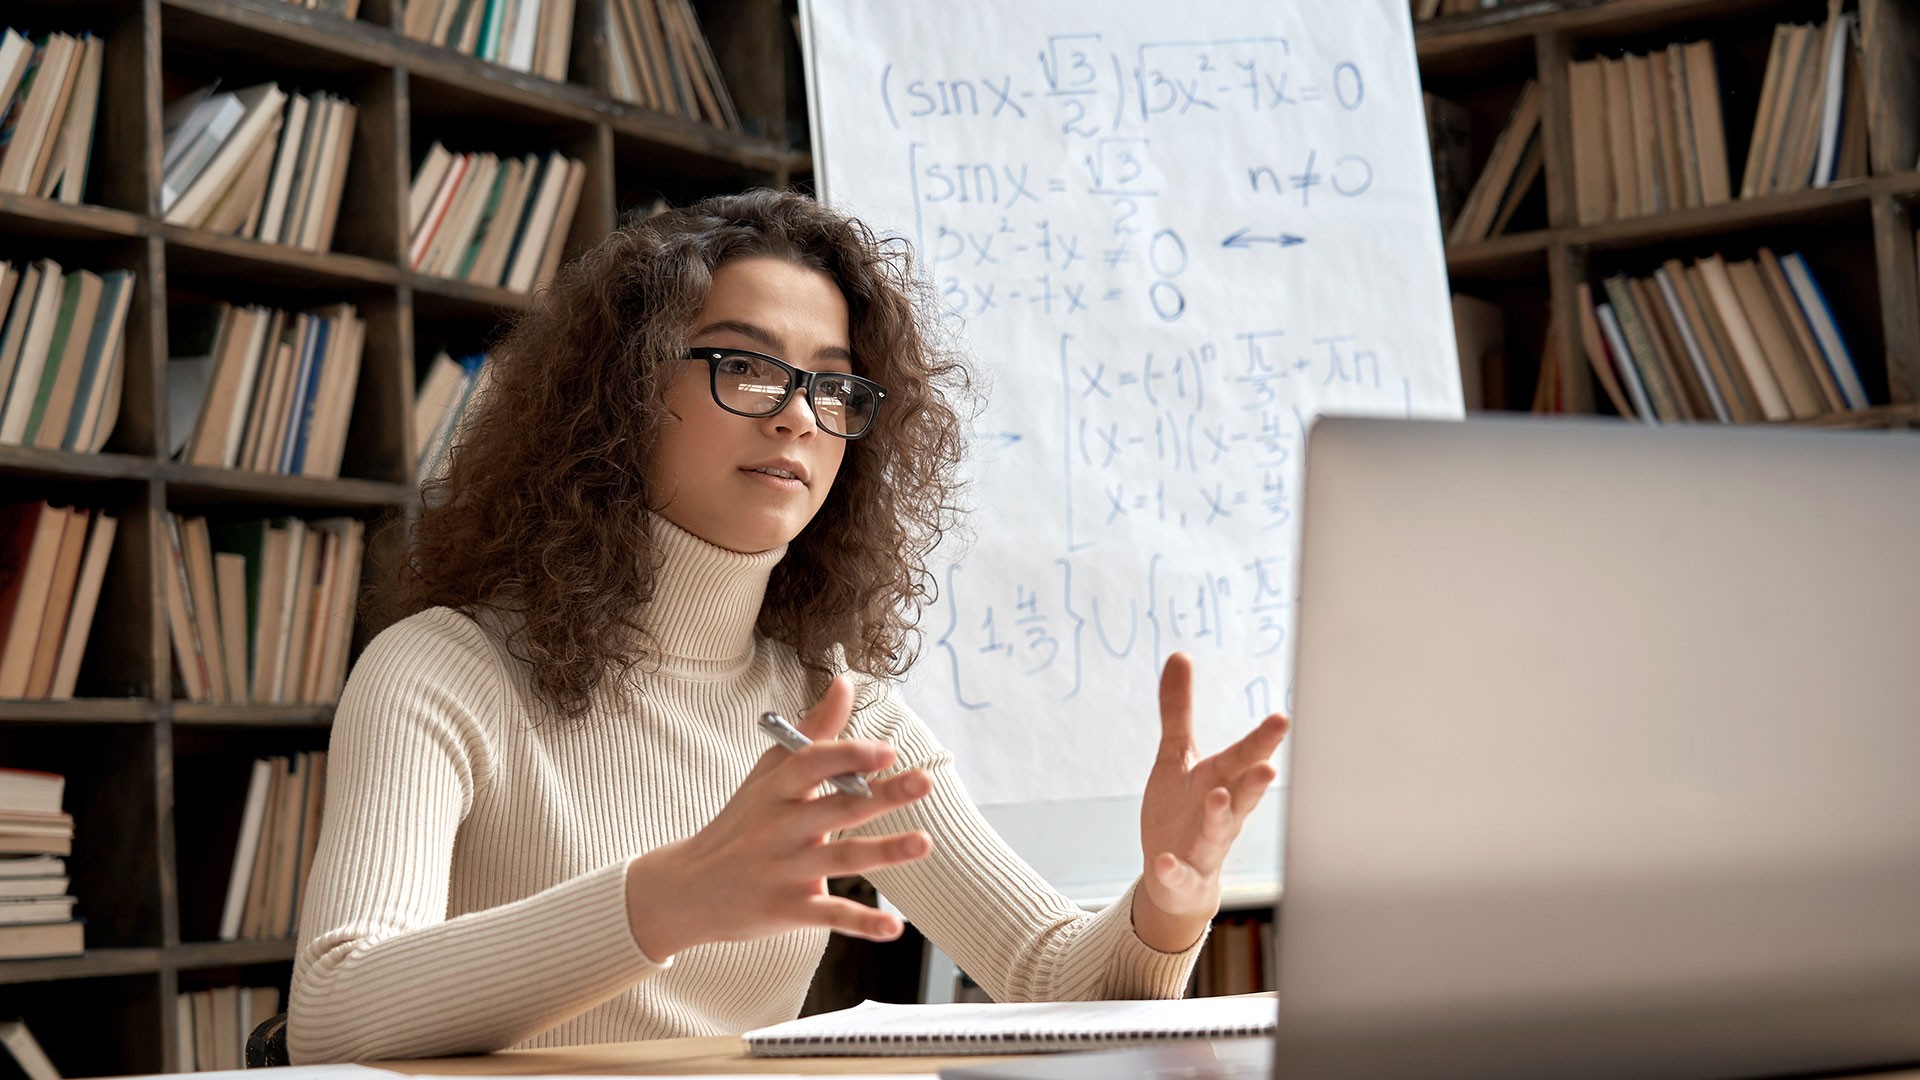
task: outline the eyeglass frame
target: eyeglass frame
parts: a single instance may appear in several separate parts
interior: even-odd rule
[[[688,347],[684,358],[692,360],[705,359],[709,367],[709,392],[716,405],[731,414],[756,419],[779,415],[789,404],[796,390],[804,390],[809,407],[813,409],[813,389],[815,381],[825,375],[853,380],[871,389],[876,398],[874,409],[865,426],[853,434],[841,434],[819,422],[819,413],[815,410],[816,427],[828,434],[847,440],[859,439],[869,433],[887,396],[886,389],[872,380],[849,372],[805,370],[774,356],[747,349],[731,347]],[[719,361],[733,356],[744,356],[771,363],[788,374],[788,385],[785,393],[774,408],[764,413],[749,413],[728,405],[721,399],[717,385]]]

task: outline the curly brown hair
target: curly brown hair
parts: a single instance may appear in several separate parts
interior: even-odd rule
[[[441,475],[423,485],[422,506],[385,585],[368,598],[373,629],[434,606],[512,614],[507,649],[530,667],[534,696],[563,719],[579,719],[603,678],[625,678],[652,657],[638,615],[654,591],[664,551],[652,532],[660,494],[648,485],[646,467],[665,418],[666,363],[683,354],[717,267],[734,258],[773,255],[826,273],[846,297],[855,370],[887,387],[888,399],[867,436],[850,442],[832,492],[771,575],[758,620],[758,631],[792,647],[822,687],[838,661],[874,677],[897,678],[916,658],[918,611],[935,594],[927,556],[954,524],[972,374],[939,322],[929,290],[916,279],[906,245],[877,238],[867,226],[801,195],[763,190],[706,200],[625,224],[565,267],[489,353],[486,392],[475,397]]]

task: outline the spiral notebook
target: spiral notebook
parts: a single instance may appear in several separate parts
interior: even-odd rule
[[[999,1054],[1094,1049],[1190,1039],[1222,1039],[1272,1034],[1277,1022],[1277,1000],[1269,996],[1171,1000],[903,1005],[867,1001],[850,1009],[820,1014],[748,1032],[745,1037],[752,1055],[772,1057],[838,1055]]]

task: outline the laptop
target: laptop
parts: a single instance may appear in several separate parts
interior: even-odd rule
[[[1902,435],[1570,421],[1478,420],[1464,423],[1327,419],[1309,436],[1283,905],[1277,912],[1279,1021],[1275,1039],[1153,1061],[1180,1048],[1105,1053],[1088,1075],[1390,1080],[1397,1077],[1638,1077],[1686,1080],[1819,1074],[1920,1062],[1920,438]],[[980,1080],[1038,1080],[1091,1054],[943,1072]]]

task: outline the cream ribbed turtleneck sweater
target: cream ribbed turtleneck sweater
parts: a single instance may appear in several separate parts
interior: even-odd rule
[[[661,649],[658,668],[637,676],[638,693],[603,687],[583,724],[530,723],[527,667],[507,654],[497,624],[440,607],[411,616],[376,636],[357,663],[339,705],[332,734],[325,819],[302,914],[287,1033],[295,1063],[441,1055],[492,1049],[736,1033],[795,1017],[828,939],[822,928],[749,942],[704,944],[657,963],[638,949],[627,922],[625,876],[634,856],[695,833],[716,815],[769,744],[752,719],[769,708],[797,717],[812,701],[793,650],[753,633],[767,581],[784,548],[749,556],[718,548],[656,518],[667,556],[656,596],[643,617]],[[1168,955],[1144,946],[1130,928],[1131,894],[1090,916],[1053,890],[994,835],[965,795],[948,753],[891,690],[861,679],[850,736],[891,741],[901,766],[927,768],[935,784],[925,798],[852,831],[870,836],[920,828],[934,839],[927,858],[868,875],[883,895],[1000,1001],[1179,996],[1199,947]]]

